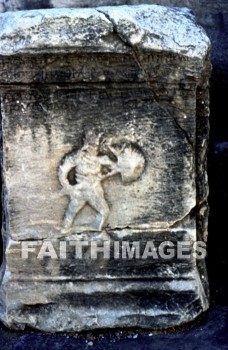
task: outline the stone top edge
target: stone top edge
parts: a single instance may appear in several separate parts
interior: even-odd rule
[[[0,56],[7,56],[22,54],[59,53],[88,52],[105,52],[124,53],[134,50],[138,52],[157,52],[164,51],[192,58],[204,59],[210,48],[210,41],[203,28],[196,24],[194,17],[189,10],[185,8],[165,7],[157,5],[141,5],[131,6],[117,6],[90,8],[63,8],[10,12],[0,13]]]

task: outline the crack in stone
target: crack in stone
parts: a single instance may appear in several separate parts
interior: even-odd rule
[[[179,47],[183,47],[186,48],[186,47],[194,49],[196,47],[193,45],[185,45],[187,44],[183,45],[179,44],[175,39],[174,35],[173,34],[172,38],[175,44],[179,46]]]
[[[188,218],[191,218],[191,216],[194,216],[196,212],[197,204],[192,208],[181,218],[172,223],[169,228],[170,229],[174,228],[175,226],[179,226],[184,225]]]
[[[112,19],[108,14],[97,8],[95,9],[100,13],[101,13],[109,20],[113,27],[113,31],[122,42],[122,43],[130,49],[135,61],[140,69],[143,73],[144,78],[146,83],[149,87],[150,88],[153,95],[153,99],[159,104],[156,98],[156,96],[153,90],[149,79],[148,74],[143,66],[143,64],[139,56],[138,50],[125,39],[124,41],[124,39],[118,31],[117,27],[113,20]]]
[[[194,145],[186,130],[180,125],[175,117],[173,117],[173,119],[176,125],[184,134],[186,138],[186,139],[191,147],[192,151],[194,151]]]
[[[113,31],[122,42],[125,45],[130,49],[137,64],[140,69],[143,73],[144,78],[146,83],[149,87],[152,93],[154,101],[158,104],[158,106],[166,112],[167,112],[163,106],[161,106],[155,93],[152,86],[147,72],[140,57],[138,50],[125,39],[124,41],[124,39],[118,31],[116,24],[114,22],[110,16],[105,12],[97,8],[96,7],[96,11],[104,15],[107,19],[112,25],[113,27]],[[172,117],[176,125],[184,134],[186,139],[192,150],[193,151],[194,151],[194,147],[193,143],[186,130],[181,127],[176,118]]]

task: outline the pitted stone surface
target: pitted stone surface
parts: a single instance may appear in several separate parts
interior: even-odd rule
[[[188,10],[145,5],[132,7],[125,6],[117,8],[103,7],[92,9],[53,9],[1,14],[0,77],[3,149],[4,207],[3,235],[5,247],[5,258],[1,270],[2,279],[0,309],[1,318],[6,325],[16,328],[23,328],[27,325],[47,331],[69,331],[87,329],[137,326],[160,329],[190,321],[208,308],[208,288],[204,260],[196,261],[195,256],[164,260],[161,256],[145,258],[147,243],[153,241],[156,247],[165,241],[171,241],[175,249],[181,241],[193,244],[197,240],[207,241],[207,198],[206,153],[208,138],[208,81],[210,73],[210,43],[203,29],[197,25]],[[95,244],[110,244],[111,259],[75,257],[75,245],[86,241]],[[114,247],[125,241],[122,250],[126,252],[126,242],[136,247],[136,241],[140,244],[139,257],[134,259],[115,259],[113,255]],[[34,251],[26,251],[25,246],[29,240]],[[67,246],[66,259],[62,249]]]
[[[1,16],[1,36],[0,49],[1,55],[8,55],[24,53],[55,52],[74,52],[78,50],[94,51],[121,52],[128,51],[128,45],[132,46],[139,50],[145,50],[164,51],[176,53],[189,57],[196,57],[202,58],[206,56],[209,44],[209,40],[202,28],[193,24],[193,17],[188,9],[167,8],[154,5],[143,5],[132,7],[127,6],[117,7],[103,7],[95,9],[65,9],[35,10],[28,12],[24,12],[6,13]],[[113,34],[115,38],[113,41]]]

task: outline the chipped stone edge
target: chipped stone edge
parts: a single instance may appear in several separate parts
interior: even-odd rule
[[[184,8],[172,8],[156,5],[144,5],[128,6],[119,6],[101,7],[85,9],[53,9],[7,12],[0,14],[0,21],[2,29],[0,31],[0,56],[7,56],[21,54],[61,53],[80,52],[106,52],[127,53],[130,47],[143,52],[159,52],[161,51],[170,52],[191,58],[204,59],[206,56],[210,46],[210,41],[203,28],[197,25],[194,17],[188,9]],[[182,30],[192,25],[197,33],[199,41],[198,46],[193,41],[191,45],[186,46],[183,38],[183,44],[176,43],[174,37],[168,33],[162,33],[163,37],[165,35],[168,42],[162,42],[162,38],[157,38],[149,21],[144,18],[143,27],[137,18],[144,14],[144,10],[151,11],[151,17],[158,8],[161,15],[166,15],[166,19],[172,24],[172,14],[176,11],[185,21],[179,32],[180,35]],[[80,20],[85,21],[83,29],[87,30],[86,35],[92,34],[96,37],[85,42],[85,33],[76,37],[72,28],[73,37],[69,37],[65,31],[63,36],[61,30],[67,20],[66,18],[72,19],[74,28],[78,25],[80,31]],[[105,27],[97,36],[93,23],[87,22],[88,18],[94,16],[94,21],[99,19]],[[47,39],[48,46],[44,47],[44,37],[46,33],[45,27],[49,32],[54,31]],[[31,38],[37,35],[37,42],[31,44]],[[27,25],[23,26],[23,18],[29,18]],[[57,26],[59,33],[59,38],[57,38],[54,33]],[[140,39],[150,36],[148,43]],[[129,28],[129,32],[125,31],[125,27]],[[126,26],[121,26],[126,20]],[[44,25],[44,31],[40,28]],[[155,39],[153,43],[153,36]]]

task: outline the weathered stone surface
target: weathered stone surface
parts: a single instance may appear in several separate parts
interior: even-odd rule
[[[124,330],[93,332],[85,332],[78,334],[70,334],[67,336],[60,334],[44,334],[30,330],[26,330],[22,332],[7,329],[0,324],[1,337],[0,338],[0,345],[2,350],[7,350],[12,348],[16,350],[30,349],[31,347],[43,350],[50,348],[55,349],[62,349],[93,348],[103,350],[118,348],[122,350],[126,350],[130,348],[136,350],[153,348],[155,350],[165,349],[169,350],[186,348],[184,349],[189,350],[199,347],[199,338],[200,340],[200,350],[227,350],[228,318],[228,306],[218,306],[211,310],[201,322],[197,322],[193,328],[192,323],[188,329],[185,325],[185,329],[178,332],[166,332],[166,334],[158,334],[154,333],[149,330]]]
[[[3,234],[6,252],[2,269],[1,308],[0,315],[4,323],[14,328],[23,328],[27,325],[49,331],[67,331],[96,328],[137,326],[149,328],[165,328],[191,320],[208,307],[208,289],[204,260],[196,261],[195,256],[169,259],[142,258],[147,242],[154,242],[155,248],[165,241],[171,241],[176,250],[179,242],[207,241],[207,180],[205,167],[208,132],[208,79],[210,71],[209,55],[210,43],[202,28],[195,25],[192,15],[185,9],[172,9],[156,6],[125,7],[115,8],[44,10],[1,14],[0,19],[2,23],[0,35],[0,78],[2,102],[3,135],[4,219]],[[75,257],[75,245],[87,241],[94,244],[110,244],[110,259],[92,259],[88,248],[84,258]],[[113,252],[121,242],[140,243],[139,259],[115,259]],[[36,254],[45,244],[55,252],[53,259]],[[33,241],[35,252],[26,254],[25,241]],[[58,243],[67,246],[66,259]]]
[[[64,9],[64,17],[62,11],[57,9],[25,12],[17,12],[3,15],[1,28],[0,45],[1,54],[5,56],[21,53],[48,52],[75,52],[79,47],[81,52],[85,51],[90,52],[98,51],[100,48],[102,52],[124,52],[129,50],[129,46],[134,46],[135,49],[144,50],[164,51],[182,54],[185,56],[196,58],[201,58],[205,56],[208,50],[209,40],[206,36],[202,28],[192,25],[193,15],[186,9],[170,9],[159,6],[144,5],[143,8],[144,15],[142,17],[142,7],[133,7],[124,6],[120,9],[115,7],[91,9],[79,9],[76,11],[72,9]],[[113,39],[114,30],[118,33]],[[162,25],[163,33],[159,32]],[[51,25],[53,31],[48,31]]]
[[[204,27],[212,43],[212,57],[211,57],[213,66],[212,77],[212,89],[215,89],[215,94],[218,90],[216,85],[214,88],[214,84],[226,87],[227,89],[228,65],[228,48],[227,44],[228,28],[228,5],[227,0],[197,0],[199,1],[191,0],[54,0],[50,1],[46,0],[5,0],[0,3],[0,12],[6,11],[27,10],[44,8],[59,8],[64,7],[69,8],[81,8],[103,6],[132,5],[149,4],[153,4],[165,6],[186,7],[192,10],[197,19],[197,22]],[[218,121],[218,116],[216,118]]]

